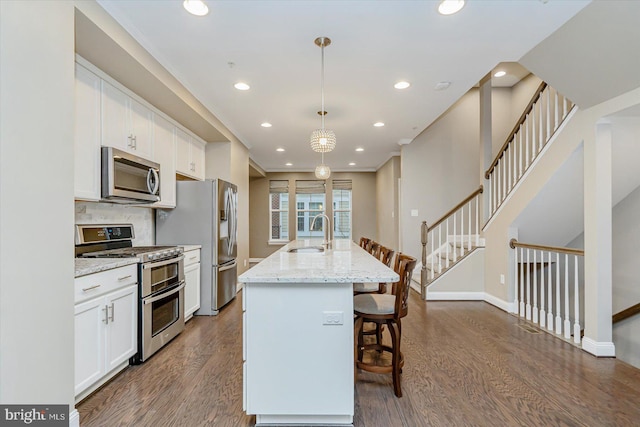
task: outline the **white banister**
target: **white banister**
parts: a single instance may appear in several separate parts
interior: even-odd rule
[[[573,103],[566,98],[561,96],[556,90],[543,83],[536,92],[532,100],[520,120],[516,125],[485,175],[488,185],[489,216],[491,216],[499,209],[518,183],[542,152],[553,135],[573,107]]]
[[[512,238],[510,245],[515,251],[514,256],[513,290],[514,294],[514,310],[521,317],[536,324],[541,328],[554,332],[558,336],[577,344],[581,343],[581,335],[580,312],[584,299],[583,293],[580,288],[584,274],[584,269],[581,265],[581,260],[584,256],[584,251],[575,249],[523,244]],[[555,283],[553,273],[555,269]],[[564,257],[559,256],[564,253]]]

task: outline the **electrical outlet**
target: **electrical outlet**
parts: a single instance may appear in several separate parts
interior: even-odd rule
[[[323,314],[323,325],[340,325],[344,324],[344,312],[340,311],[324,311]]]
[[[502,274],[500,276],[500,283],[504,285],[505,283],[505,276],[506,275]]]

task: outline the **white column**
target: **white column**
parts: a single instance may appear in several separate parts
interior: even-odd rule
[[[480,117],[480,142],[479,171],[480,177],[479,182],[483,184],[485,190],[480,197],[483,199],[482,208],[483,206],[481,223],[485,223],[488,219],[490,215],[492,207],[492,202],[490,198],[493,192],[490,182],[484,178],[484,174],[492,162],[492,115],[491,92],[491,74],[489,74],[481,80],[479,87]],[[493,200],[495,200],[495,194],[493,194]],[[475,230],[479,234],[479,230]]]
[[[582,345],[583,349],[597,356],[615,356],[615,347],[612,341],[612,168],[611,160],[612,152],[612,139],[611,124],[606,122],[597,123],[595,134],[584,140],[584,201],[585,229],[585,335]]]

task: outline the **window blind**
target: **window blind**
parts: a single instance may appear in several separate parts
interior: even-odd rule
[[[289,191],[289,186],[288,188],[289,183],[288,180],[270,180],[269,185],[269,189],[270,193],[288,193]]]
[[[333,190],[352,190],[352,181],[350,180],[333,180],[332,182]]]
[[[324,181],[318,180],[296,180],[296,194],[316,194],[325,193],[325,185]]]

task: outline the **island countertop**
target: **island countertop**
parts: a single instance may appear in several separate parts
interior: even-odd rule
[[[321,252],[288,252],[289,249],[320,245],[322,241],[318,238],[292,241],[244,273],[237,279],[241,283],[339,283],[396,282],[400,277],[393,271],[349,239],[335,239],[332,248]]]

